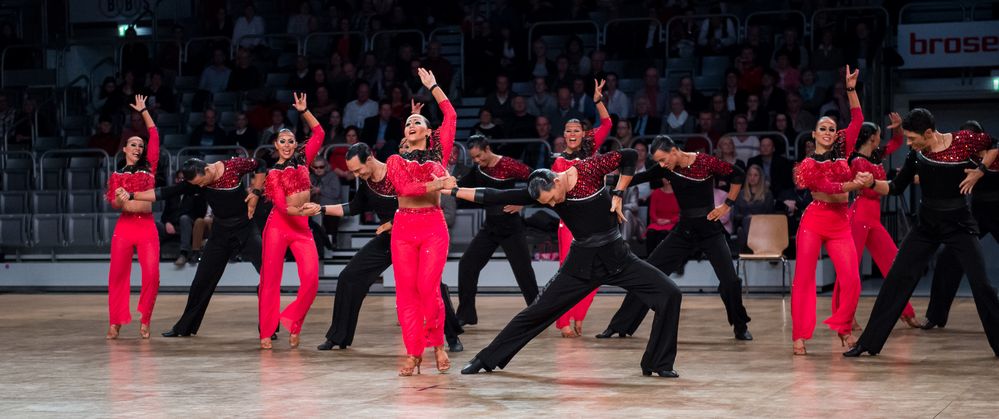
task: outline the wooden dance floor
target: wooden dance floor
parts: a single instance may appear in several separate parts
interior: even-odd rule
[[[161,295],[157,303],[151,341],[139,340],[137,320],[123,328],[121,340],[106,342],[106,296],[99,294],[0,295],[0,372],[0,411],[7,417],[44,416],[77,417],[217,417],[222,416],[355,417],[601,416],[662,417],[996,417],[999,413],[999,362],[987,345],[971,298],[958,299],[947,329],[927,331],[907,329],[900,323],[880,356],[846,361],[834,333],[819,325],[806,357],[791,357],[789,303],[774,295],[747,298],[755,342],[734,341],[718,296],[684,296],[676,379],[642,378],[638,363],[648,335],[649,318],[635,338],[598,340],[592,336],[602,330],[623,296],[599,294],[587,319],[584,338],[562,339],[553,327],[527,346],[504,371],[470,376],[459,375],[459,370],[524,305],[520,295],[479,296],[479,325],[468,327],[462,338],[467,351],[452,355],[453,371],[443,376],[434,371],[432,353],[428,350],[422,376],[403,378],[395,376],[403,352],[392,296],[371,296],[366,300],[353,348],[343,351],[317,351],[329,322],[332,297],[320,295],[309,316],[299,350],[288,350],[287,333],[281,333],[273,351],[257,350],[255,297],[251,295],[218,295],[214,299],[198,337],[169,339],[158,336],[182,313],[185,295]],[[858,312],[863,325],[874,301],[865,296]],[[819,319],[828,314],[829,298],[819,298]],[[925,311],[926,299],[913,299],[918,313]]]

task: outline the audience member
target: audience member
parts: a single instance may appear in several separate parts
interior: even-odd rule
[[[645,95],[636,97],[635,104],[635,115],[629,120],[633,128],[633,133],[637,136],[643,136],[654,135],[660,132],[661,124],[661,119],[650,112],[649,101]]]
[[[527,112],[534,115],[549,115],[555,112],[556,106],[556,99],[549,93],[547,83],[544,77],[534,77],[534,94],[529,98]]]
[[[113,125],[109,116],[103,115],[99,118],[96,131],[89,139],[87,147],[92,148],[97,148],[102,149],[110,156],[114,158],[121,149],[121,139],[113,133]]]
[[[225,132],[219,124],[217,120],[217,115],[215,109],[206,109],[203,114],[204,116],[204,122],[199,126],[194,129],[191,135],[190,142],[191,146],[213,146],[226,145],[227,141],[227,136]]]
[[[746,180],[737,198],[733,211],[733,225],[737,228],[738,242],[737,249],[741,252],[745,250],[749,227],[753,215],[771,213],[774,209],[774,198],[766,181],[763,174],[763,169],[756,165],[750,165],[746,172]]]
[[[263,39],[257,36],[265,34],[265,24],[263,18],[255,15],[255,8],[252,2],[247,2],[243,9],[243,16],[237,19],[234,25],[231,39],[241,48],[252,49],[263,43]]]
[[[495,89],[493,93],[488,96],[485,101],[484,109],[487,109],[498,123],[503,123],[505,118],[512,113],[512,107],[511,100],[514,95],[510,92],[510,84],[508,76],[504,74],[501,74],[496,77],[495,84]]]
[[[653,115],[660,115],[666,112],[668,100],[668,93],[664,90],[660,88],[660,79],[658,70],[654,65],[646,69],[643,77],[644,85],[635,95],[634,100],[637,114],[638,102],[640,98],[645,98],[647,105],[647,113]]]
[[[378,104],[369,98],[369,87],[366,81],[360,81],[357,86],[356,91],[357,99],[349,102],[344,109],[343,124],[349,126],[353,125],[363,129],[366,119],[378,114]]]
[[[793,180],[792,176],[793,168],[793,163],[781,154],[776,153],[777,148],[774,140],[770,137],[764,137],[760,139],[760,154],[748,160],[747,166],[757,166],[761,169],[766,181],[770,188],[772,196],[781,196],[785,190],[793,187]]]
[[[735,135],[732,136],[735,146],[737,159],[747,162],[750,158],[759,154],[759,141],[758,137],[751,135],[744,135],[748,130],[748,118],[743,114],[738,114],[734,118]]]
[[[631,101],[627,95],[618,88],[618,75],[613,72],[609,72],[605,75],[606,85],[603,100],[609,112],[612,116],[616,115],[620,119],[628,119],[630,116],[630,109],[632,105]]]
[[[227,143],[238,145],[250,151],[252,151],[260,145],[259,136],[249,125],[249,121],[245,112],[240,111],[236,113],[235,128],[228,133],[228,139]]]

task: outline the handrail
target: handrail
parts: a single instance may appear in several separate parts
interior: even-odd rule
[[[362,41],[362,51],[368,51],[369,49],[368,39],[362,31],[334,31],[332,32],[313,32],[306,35],[302,43],[302,47],[301,54],[308,56],[309,52],[309,43],[313,38],[338,36],[345,35],[349,36],[354,35],[358,36]],[[346,59],[350,57],[342,57]]]
[[[190,45],[196,41],[224,40],[228,41],[230,45],[230,50],[233,43],[230,37],[222,36],[205,36],[203,37],[195,37],[189,38],[183,47],[181,61],[185,63],[188,61],[188,53]]]
[[[726,133],[719,137],[720,138],[726,136],[755,136],[759,138],[777,136],[783,140],[785,145],[785,157],[791,160],[791,147],[788,139],[785,134],[778,131],[748,131],[743,133],[731,132]]]
[[[598,43],[601,45],[606,45],[607,39],[607,35],[609,28],[612,24],[631,22],[651,22],[657,27],[658,41],[663,41],[663,36],[662,23],[658,19],[648,18],[615,18],[607,21],[604,25],[602,32],[603,41]]]
[[[61,110],[62,116],[66,116],[68,112],[67,107],[68,98],[68,94],[69,88],[73,86],[77,81],[82,80],[86,80],[86,102],[89,106],[92,92],[92,81],[89,76],[81,74],[63,86],[63,99],[61,105]]]
[[[38,181],[39,190],[45,190],[44,184],[45,178],[44,173],[44,161],[52,155],[65,154],[94,154],[103,155],[104,159],[104,168],[107,176],[111,175],[110,159],[107,153],[104,149],[96,148],[81,148],[79,149],[59,149],[49,150],[45,152],[39,157],[38,162],[39,171],[38,174]]]
[[[527,47],[526,51],[532,51],[533,38],[533,34],[536,28],[542,26],[576,25],[584,25],[588,26],[592,25],[595,34],[599,38],[602,29],[595,22],[588,20],[564,20],[562,21],[547,21],[534,23],[530,26],[527,39]],[[598,40],[598,46],[599,44],[599,39]]]
[[[856,6],[852,7],[822,8],[814,11],[811,18],[811,25],[814,32],[816,18],[820,13],[843,12],[870,11],[880,11],[884,16],[884,24],[883,28],[884,32],[884,39],[882,39],[882,45],[891,33],[890,18],[886,9],[882,7],[872,6]],[[817,49],[819,39],[813,35],[811,47],[813,51]]]
[[[241,36],[240,38],[230,45],[230,58],[235,58],[236,54],[240,47],[239,46],[243,40],[250,39],[257,39],[255,38],[263,39],[265,42],[271,39],[293,39],[296,43],[296,54],[302,54],[302,39],[297,35],[290,34],[284,33],[286,34],[253,34]]]
[[[146,44],[162,44],[171,43],[176,44],[179,50],[183,47],[179,41],[174,39],[165,39],[143,38],[138,38],[138,42]],[[123,72],[124,59],[123,58],[124,47],[130,43],[128,42],[123,42],[118,45],[117,50],[118,55],[120,58],[118,64],[119,72]],[[177,70],[177,74],[181,74],[182,60],[178,58]]]
[[[905,4],[899,9],[898,16],[898,23],[903,25],[903,15],[911,8],[920,7],[918,8],[944,7],[952,9],[958,7],[962,10],[962,20],[969,20],[968,10],[963,3],[950,2],[944,1],[935,1],[931,2],[927,1],[928,2],[914,2]],[[973,18],[973,11],[970,16]],[[974,10],[973,6],[972,10]]]
[[[781,11],[765,11],[753,12],[746,16],[743,26],[743,30],[746,31],[752,18],[757,16],[770,15],[780,16],[789,15],[796,15],[801,17],[802,29],[801,39],[804,39],[812,34],[813,29],[806,15],[801,10],[783,10]],[[744,40],[745,36],[743,33],[742,37]]]
[[[0,88],[6,88],[6,65],[5,67],[7,52],[11,49],[38,49],[44,52],[44,46],[40,44],[15,44],[5,47],[0,54]]]
[[[730,18],[734,20],[736,28],[737,43],[741,43],[744,38],[742,35],[740,20],[737,15],[729,13],[721,13],[719,14],[709,14],[681,15],[672,17],[667,21],[663,30],[664,35],[663,36],[664,40],[663,44],[665,52],[664,59],[668,61],[670,48],[670,27],[674,21],[685,19],[696,20],[709,19],[713,17],[717,17]]]
[[[191,146],[180,148],[175,155],[176,157],[176,165],[172,168],[175,172],[179,167],[182,156],[189,152],[196,151],[224,151],[242,153],[243,156],[250,157],[249,152],[244,147],[237,145],[231,146]]]
[[[366,50],[375,47],[375,41],[378,36],[389,34],[402,34],[406,33],[411,34],[419,34],[421,42],[420,48],[415,52],[421,54],[425,51],[427,43],[427,35],[422,31],[414,29],[400,29],[398,30],[384,30],[373,33],[369,39]]]

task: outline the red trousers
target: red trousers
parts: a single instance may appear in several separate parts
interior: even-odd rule
[[[848,204],[813,201],[806,209],[801,221],[796,237],[797,258],[792,286],[792,340],[811,338],[815,327],[816,317],[816,283],[815,276],[822,244],[824,244],[836,271],[836,285],[839,289],[838,301],[834,301],[832,315],[823,321],[832,329],[842,334],[850,333],[860,294],[859,268],[856,249],[853,239]]]
[[[394,218],[390,245],[393,270],[396,282],[397,312],[405,347],[408,355],[421,357],[426,347],[444,345],[444,307],[440,291],[441,276],[448,254],[449,234],[442,211],[436,207],[424,208],[399,208]]]
[[[583,321],[590,307],[598,289],[594,289],[568,311],[556,320],[555,326],[559,329],[570,325],[570,320]],[[560,220],[558,231],[559,255],[560,265],[563,263],[569,251],[573,237],[569,229]]]
[[[130,323],[132,318],[130,311],[130,276],[133,252],[137,253],[142,275],[140,296],[138,307],[141,317],[141,324],[149,325],[159,286],[159,266],[160,246],[158,232],[151,213],[131,213],[123,212],[118,219],[111,242],[109,282],[108,287],[110,324],[119,325]]]
[[[862,258],[865,246],[882,275],[887,275],[898,251],[894,241],[881,223],[880,214],[881,201],[863,197],[859,197],[854,203],[852,209],[852,232],[858,255],[858,265]],[[911,303],[907,303],[902,315],[902,317],[915,317],[915,313]],[[832,302],[834,311],[836,310],[840,291],[837,283],[834,287]]]
[[[317,294],[319,270],[317,249],[306,217],[283,214],[276,208],[270,213],[262,234],[262,254],[258,298],[260,339],[269,338],[276,330],[279,321],[293,334],[299,334],[307,314]],[[290,248],[298,268],[300,284],[297,295],[294,301],[281,312],[280,289],[286,252]]]

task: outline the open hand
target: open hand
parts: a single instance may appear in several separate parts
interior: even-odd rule
[[[960,183],[960,187],[961,193],[967,195],[972,193],[973,188],[979,179],[984,176],[984,173],[980,170],[976,168],[971,169],[965,169],[966,176],[964,180]]]
[[[714,221],[718,220],[730,212],[730,207],[724,203],[714,208],[707,216],[707,220]]]
[[[294,102],[293,107],[299,112],[305,112],[307,109],[307,97],[306,93],[293,93],[294,97]]]
[[[379,235],[392,229],[392,223],[393,222],[389,221],[385,223],[380,225],[376,230],[376,235]]]
[[[418,69],[418,74],[420,78],[423,85],[429,90],[433,85],[437,84],[436,79],[432,72],[422,67]]]
[[[411,98],[411,114],[421,114],[422,109],[424,105],[422,102],[417,102],[415,99]]]
[[[890,129],[896,129],[901,126],[902,120],[901,116],[896,112],[890,112],[889,117],[891,122],[889,126],[887,127]]]
[[[141,112],[146,109],[146,104],[147,96],[137,94],[135,97],[135,102],[132,104],[129,106],[137,112]]]
[[[502,210],[506,213],[511,214],[519,213],[523,208],[523,206],[521,205],[505,205]]]

